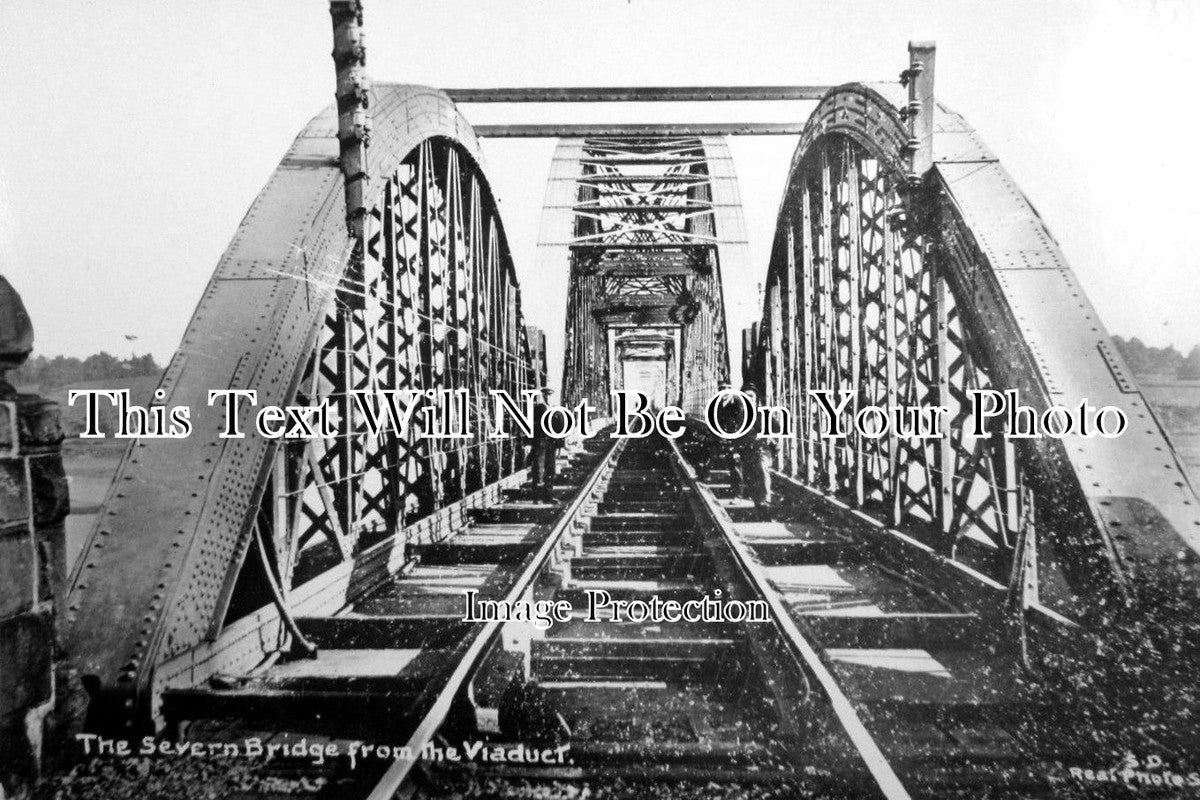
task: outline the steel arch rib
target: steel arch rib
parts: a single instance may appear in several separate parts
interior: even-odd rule
[[[1053,486],[1050,521],[1062,536],[1091,527],[1102,535],[1114,573],[1143,611],[1152,612],[1162,602],[1176,609],[1200,598],[1200,500],[1172,446],[1114,347],[1108,332],[1046,225],[1009,175],[962,116],[940,106],[935,114],[934,179],[941,219],[938,234],[943,259],[949,263],[959,292],[974,299],[971,310],[979,327],[990,332],[996,346],[992,364],[993,377],[1001,386],[1017,388],[1040,407],[1055,404],[1074,406],[1085,398],[1095,406],[1113,405],[1126,410],[1131,424],[1123,436],[1035,440],[1042,482]]]
[[[92,676],[100,693],[93,699],[131,727],[152,717],[156,667],[211,640],[221,625],[222,601],[244,558],[277,444],[253,433],[239,439],[219,439],[222,410],[206,405],[209,389],[255,389],[259,405],[284,405],[292,400],[352,257],[338,153],[336,108],[329,106],[302,130],[244,217],[209,282],[159,386],[164,405],[189,405],[194,431],[187,439],[135,439],[128,448],[73,574],[69,591],[66,645],[82,676]],[[404,161],[425,142],[444,138],[473,159],[480,192],[495,224],[488,253],[493,283],[512,288],[507,307],[519,318],[520,306],[512,263],[487,182],[482,173],[482,155],[472,129],[444,93],[427,87],[378,84],[372,91],[371,174],[376,177],[367,196],[372,203]],[[527,357],[523,326],[515,325],[514,352]],[[459,213],[464,203],[479,205],[480,197],[456,198]],[[251,423],[242,413],[243,431]]]
[[[873,483],[816,437],[802,438],[780,459],[798,479],[848,494],[859,505],[873,501],[885,524],[897,524],[912,508],[928,509],[928,523],[952,529],[975,525],[961,474],[938,475],[938,467],[957,466],[1000,489],[978,507],[1012,522],[1018,515],[1008,501],[1025,477],[1036,494],[1039,536],[1052,547],[1053,568],[1066,574],[1075,598],[1059,608],[1103,624],[1132,611],[1142,620],[1160,620],[1195,603],[1200,587],[1200,499],[1048,228],[996,158],[962,116],[938,104],[933,117],[932,167],[920,187],[897,193],[919,229],[930,258],[911,275],[893,274],[892,217],[885,206],[875,223],[884,233],[885,280],[909,281],[903,289],[851,286],[856,302],[867,296],[874,304],[878,353],[900,348],[900,364],[865,361],[857,343],[842,341],[843,319],[856,330],[865,323],[840,304],[834,286],[849,260],[868,258],[844,249],[843,230],[865,236],[869,224],[845,221],[851,216],[837,201],[840,180],[854,174],[856,203],[872,191],[868,177],[840,168],[835,148],[847,143],[878,163],[896,188],[907,183],[906,149],[914,146],[904,121],[909,99],[899,84],[849,84],[829,90],[809,118],[796,150],[780,208],[763,312],[754,348],[755,371],[766,375],[772,401],[806,410],[805,391],[862,365],[867,370],[854,381],[854,390],[871,402],[929,403],[941,399],[938,379],[990,380],[990,387],[1020,389],[1022,401],[1040,411],[1052,405],[1116,405],[1129,413],[1130,429],[1120,438],[1038,439],[1020,443],[1008,457],[963,459],[957,439],[897,466],[895,447],[874,452]],[[935,337],[944,332],[921,363],[904,363],[905,336]],[[909,469],[925,468],[925,477],[911,487],[900,486]],[[819,223],[821,205],[840,210],[823,232]],[[903,293],[921,295],[923,308],[903,308]],[[865,261],[852,267],[870,274]]]

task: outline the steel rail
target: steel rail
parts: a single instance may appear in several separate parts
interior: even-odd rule
[[[538,103],[561,102],[693,102],[716,101],[818,101],[833,87],[821,85],[779,85],[775,86],[657,86],[635,87],[526,87],[454,88],[442,90],[456,103]]]
[[[1008,587],[996,580],[963,563],[937,552],[934,548],[825,492],[782,472],[772,469],[772,479],[778,481],[831,505],[864,523],[879,534],[886,536],[913,552],[931,560],[938,565],[961,575],[989,590],[996,592],[1006,591]],[[1082,632],[1083,628],[1080,623],[1039,602],[1030,605],[1028,610],[1042,618],[1047,623],[1069,631]]]
[[[413,756],[395,760],[369,794],[366,800],[392,800],[419,759],[419,754],[445,721],[454,700],[464,684],[473,674],[478,665],[489,652],[504,623],[493,619],[483,625],[457,664],[453,672],[407,742],[405,752]],[[579,515],[587,501],[593,496],[599,483],[613,468],[627,440],[618,438],[601,459],[574,498],[559,518],[528,565],[514,583],[505,597],[503,602],[510,605],[518,600],[547,564],[554,550]]]
[[[739,540],[734,530],[732,521],[708,488],[700,484],[694,469],[683,456],[675,442],[668,439],[677,463],[710,519],[722,534],[744,576],[770,608],[777,627],[824,691],[835,714],[886,800],[911,800],[911,796],[868,731],[835,677],[822,660],[818,651],[799,629],[776,592],[770,588],[768,578],[760,566],[755,563],[746,545]]]

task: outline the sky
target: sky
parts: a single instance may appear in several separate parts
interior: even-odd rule
[[[1200,252],[1196,243],[1200,64],[1200,0],[1069,0],[736,2],[641,0],[431,2],[366,0],[367,72],[376,80],[451,87],[543,85],[812,84],[893,79],[906,65],[909,39],[937,40],[937,96],[975,125],[1047,222],[1111,332],[1188,350],[1200,342]],[[0,0],[0,270],[21,293],[35,325],[35,351],[44,355],[151,352],[163,363],[172,355],[206,282],[248,207],[304,123],[332,100],[331,32],[326,0],[168,2]],[[536,242],[553,141],[489,140],[484,154],[522,283],[526,320],[547,330],[552,353],[561,345],[567,269],[551,275],[536,268]],[[758,299],[794,137],[745,137],[731,143],[745,208],[753,275],[724,275],[728,322],[734,332],[758,317]],[[812,103],[462,108],[477,123],[539,119],[569,121],[806,119]]]

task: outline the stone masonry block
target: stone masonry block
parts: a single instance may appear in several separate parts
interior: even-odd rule
[[[38,558],[32,532],[27,526],[13,526],[0,529],[0,618],[31,610],[37,599],[36,595],[39,573]]]

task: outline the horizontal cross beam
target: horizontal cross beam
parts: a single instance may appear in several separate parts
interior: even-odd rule
[[[802,86],[687,86],[665,87],[538,87],[445,89],[446,94],[457,103],[528,103],[551,102],[686,102],[709,101],[818,101],[833,87],[814,85]]]
[[[679,242],[660,241],[656,242],[627,243],[583,242],[568,243],[572,251],[646,251],[654,253],[668,252],[674,250],[714,249],[717,245],[713,242]]]
[[[723,178],[717,178],[711,175],[687,173],[677,174],[656,174],[640,175],[628,173],[621,174],[595,174],[575,176],[564,178],[552,177],[551,180],[568,180],[575,183],[597,185],[613,184],[617,185],[628,184],[692,184],[709,183],[719,179],[729,180],[727,176]]]
[[[670,313],[673,303],[665,303],[655,306],[632,307],[628,305],[607,305],[592,309],[592,316],[599,323],[612,326],[673,326],[678,324],[670,318]]]
[[[804,127],[803,122],[741,122],[721,123],[671,123],[651,124],[629,123],[567,124],[546,123],[495,125],[477,125],[472,127],[477,136],[489,138],[556,138],[579,137],[674,137],[679,136],[776,135],[800,135]],[[624,180],[641,180],[641,176],[628,176]]]

